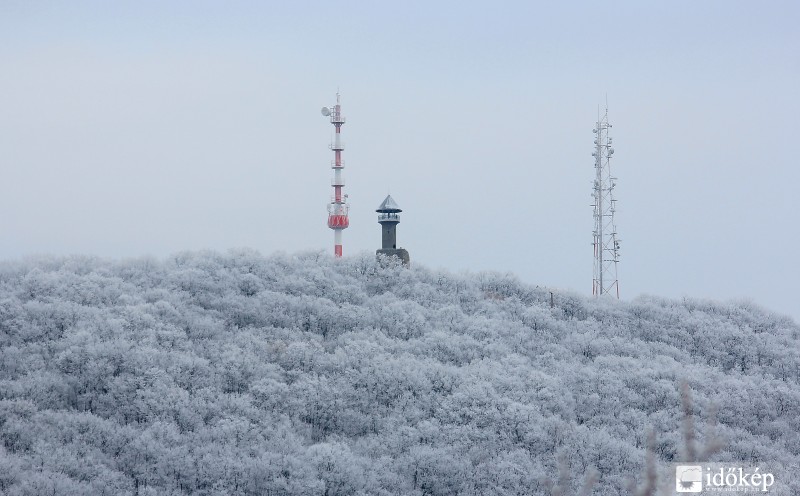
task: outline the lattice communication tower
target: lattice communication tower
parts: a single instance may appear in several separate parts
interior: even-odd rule
[[[614,152],[609,131],[612,126],[608,120],[608,111],[606,107],[605,113],[602,117],[598,114],[598,119],[593,131],[595,135],[595,148],[594,152],[596,177],[593,183],[594,217],[593,246],[594,250],[593,295],[597,296],[609,294],[619,299],[619,282],[617,272],[617,265],[619,261],[619,250],[620,244],[615,221],[616,201],[613,194],[617,178],[612,176],[610,160]]]

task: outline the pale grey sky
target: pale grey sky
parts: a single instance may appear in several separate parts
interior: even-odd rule
[[[347,123],[343,129],[346,187],[352,203],[351,226],[344,234],[345,255],[378,248],[381,239],[374,210],[389,190],[405,211],[397,236],[415,262],[435,268],[512,271],[526,282],[592,292],[592,126],[607,94],[613,129],[621,253],[620,280],[623,299],[645,293],[676,297],[745,298],[800,319],[798,257],[797,138],[800,115],[800,3],[787,1],[557,2],[37,2],[1,0],[0,5],[0,151],[0,259],[42,253],[83,253],[114,257],[168,254],[187,249],[251,247],[264,252],[321,249],[332,252],[333,234],[325,225],[331,178],[329,142],[333,128],[318,112],[333,101],[339,87]]]

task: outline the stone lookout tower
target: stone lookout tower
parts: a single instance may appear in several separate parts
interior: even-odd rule
[[[410,263],[410,257],[408,251],[397,247],[396,236],[396,227],[400,220],[399,213],[402,211],[399,206],[389,194],[376,211],[378,214],[378,221],[381,225],[382,235],[382,248],[376,251],[376,255],[397,256],[407,267]]]

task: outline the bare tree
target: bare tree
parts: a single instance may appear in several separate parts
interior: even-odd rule
[[[710,429],[704,444],[698,448],[693,411],[693,404],[690,387],[685,379],[680,385],[680,391],[683,414],[682,426],[683,444],[682,448],[683,462],[700,462],[707,461],[710,456],[724,448],[724,443],[715,435],[716,417],[715,410],[712,406],[709,422]],[[650,431],[648,438],[645,470],[643,475],[644,481],[641,485],[632,480],[629,488],[635,496],[657,496],[659,489],[658,471],[654,453],[655,439],[654,431]],[[659,490],[664,495],[670,494],[668,482],[663,480]]]

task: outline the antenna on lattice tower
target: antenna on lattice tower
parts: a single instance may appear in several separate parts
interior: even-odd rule
[[[619,250],[620,244],[615,221],[616,201],[613,194],[617,178],[612,176],[610,160],[614,152],[609,131],[612,126],[608,120],[608,110],[606,106],[605,112],[601,118],[598,106],[598,118],[593,131],[595,135],[595,149],[593,153],[595,160],[595,177],[593,184],[594,229],[593,234],[594,263],[592,292],[594,296],[609,294],[619,299],[619,282],[617,272],[617,265],[619,261]]]

